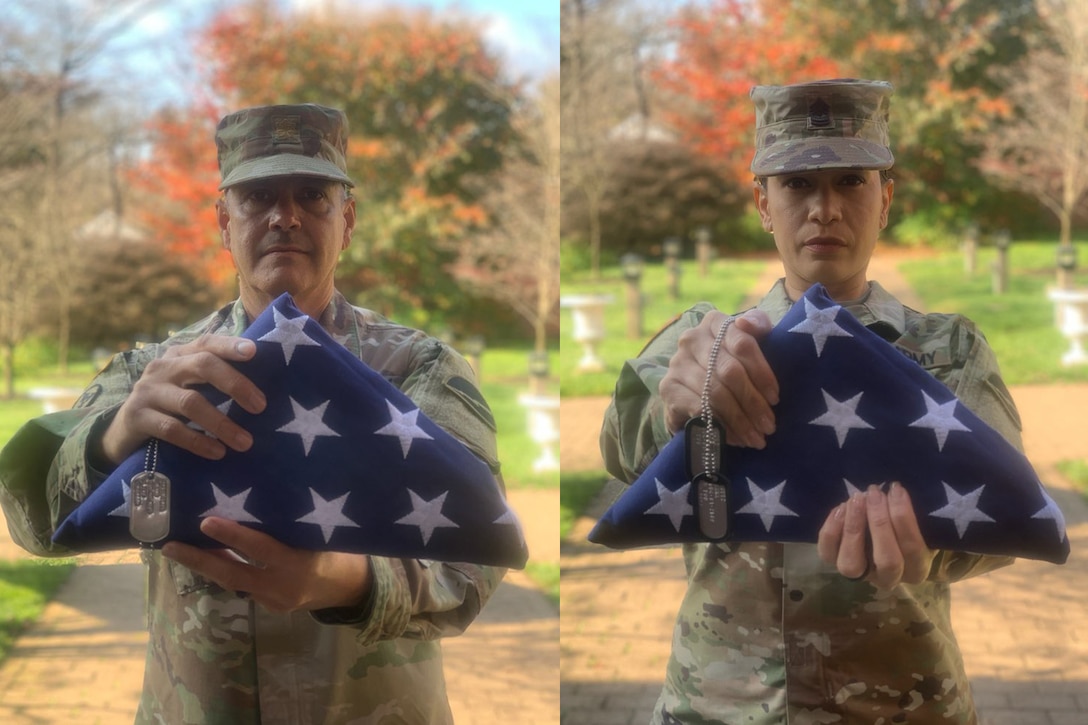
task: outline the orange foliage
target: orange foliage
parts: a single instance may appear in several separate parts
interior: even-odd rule
[[[356,182],[360,218],[356,230],[367,266],[404,263],[426,258],[440,265],[435,251],[488,221],[467,180],[501,167],[503,148],[511,142],[508,103],[520,91],[517,84],[503,80],[497,59],[486,50],[479,29],[467,21],[440,19],[428,11],[340,12],[330,19],[300,14],[281,16],[261,2],[220,12],[201,33],[195,52],[212,96],[222,102],[199,104],[189,111],[164,114],[154,121],[155,141],[150,156],[135,173],[141,189],[162,202],[149,210],[149,220],[170,249],[199,263],[210,281],[224,282],[232,278],[232,265],[224,262],[214,214],[218,177],[212,140],[214,125],[223,110],[273,103],[315,102],[343,108],[350,119],[349,173]],[[344,259],[341,270],[350,275],[356,259]],[[384,276],[392,280],[400,270],[393,269]]]
[[[656,70],[655,80],[679,100],[679,109],[668,114],[668,120],[700,154],[717,159],[741,182],[751,177],[748,167],[753,153],[754,119],[748,93],[753,85],[790,83],[841,76],[840,64],[823,56],[818,38],[810,33],[789,33],[789,8],[771,0],[717,0],[706,6],[689,7],[674,21],[678,34],[675,56]]]
[[[220,245],[215,210],[219,177],[215,148],[211,141],[219,112],[208,104],[197,104],[186,110],[166,108],[155,115],[148,125],[152,140],[148,158],[128,172],[130,180],[141,193],[142,202],[136,211],[144,225],[151,230],[165,251],[188,261],[202,276],[219,289],[225,288],[234,277],[234,267],[229,255]]]

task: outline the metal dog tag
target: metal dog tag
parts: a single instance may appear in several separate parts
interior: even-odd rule
[[[724,431],[720,423],[712,417],[707,421],[699,417],[694,417],[685,424],[686,444],[685,457],[689,478],[695,486],[698,519],[701,533],[709,539],[722,539],[729,533],[728,480],[722,472]]]
[[[729,532],[728,480],[720,476],[713,480],[706,476],[701,476],[695,479],[699,526],[701,533],[709,539],[716,540],[724,538]]]
[[[131,481],[130,516],[130,532],[133,537],[144,544],[151,544],[161,541],[167,537],[170,531],[170,479],[162,473],[151,471],[144,471],[134,476]]]
[[[692,481],[701,475],[717,476],[721,470],[722,456],[723,429],[716,419],[710,418],[709,426],[702,418],[693,417],[685,424],[686,446],[685,457],[688,475]]]

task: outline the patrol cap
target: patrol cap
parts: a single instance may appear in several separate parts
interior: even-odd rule
[[[247,108],[227,115],[218,124],[215,136],[221,180],[220,190],[240,183],[258,179],[300,175],[328,179],[354,186],[346,171],[347,117],[341,110],[313,104],[275,105]]]
[[[750,168],[757,177],[834,168],[870,169],[888,169],[894,164],[894,158],[889,146],[888,122],[889,98],[894,88],[888,82],[856,79],[836,79],[782,86],[754,86],[750,92],[756,113],[756,151]]]

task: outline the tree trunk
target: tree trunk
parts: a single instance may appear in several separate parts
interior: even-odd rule
[[[71,291],[67,289],[59,290],[58,300],[60,308],[58,322],[58,365],[60,374],[67,375],[69,368],[69,352],[71,333]]]
[[[0,348],[0,370],[2,370],[3,382],[3,399],[8,400],[14,399],[15,395],[15,389],[14,384],[15,380],[14,361],[14,345],[10,343],[4,343]]]
[[[600,280],[601,233],[600,218],[600,198],[596,190],[587,190],[587,202],[590,232],[590,256],[591,280],[595,282]]]

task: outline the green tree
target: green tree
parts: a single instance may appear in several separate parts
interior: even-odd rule
[[[357,184],[358,214],[354,243],[341,261],[339,284],[355,301],[420,325],[455,308],[462,296],[449,270],[460,241],[488,223],[487,214],[480,202],[481,180],[500,171],[506,151],[516,142],[509,99],[520,97],[517,83],[504,77],[497,58],[485,48],[480,30],[468,21],[440,18],[427,11],[387,10],[369,14],[340,12],[331,17],[316,15],[280,16],[259,3],[221,15],[211,24],[201,46],[213,88],[233,106],[314,101],[343,108],[350,119],[349,172]]]
[[[1075,213],[1088,192],[1088,8],[1083,3],[1041,0],[1039,7],[1047,31],[1030,36],[1032,51],[1018,65],[1002,74],[1008,84],[1006,117],[985,135],[986,153],[981,162],[981,168],[1002,183],[1030,194],[1059,221],[1059,246],[1064,254],[1075,254],[1071,245]],[[1059,270],[1059,286],[1071,283]]]
[[[893,208],[893,224],[904,217],[924,218],[929,226],[951,232],[967,221],[994,218],[1025,207],[1025,198],[1017,199],[987,180],[975,163],[983,148],[979,136],[1006,107],[1002,98],[1006,85],[990,69],[1014,64],[1025,54],[1024,35],[1039,22],[1031,0],[994,3],[984,0],[829,0],[823,1],[715,0],[683,9],[673,20],[679,33],[675,58],[659,67],[655,77],[676,99],[677,117],[671,120],[699,152],[715,157],[731,168],[740,183],[746,180],[752,145],[752,115],[748,92],[751,85],[789,83],[834,76],[885,79],[895,86],[891,130],[896,159],[897,200]]]
[[[990,216],[1009,204],[1009,196],[988,182],[975,163],[982,151],[980,135],[1002,111],[1005,86],[991,70],[1016,63],[1025,53],[1024,36],[1039,24],[1032,0],[1011,0],[999,3],[982,0],[829,0],[819,3],[791,0],[790,31],[819,37],[828,56],[839,60],[849,75],[887,79],[896,86],[890,127],[896,158],[896,216],[924,215],[943,228],[954,229],[968,221]]]

